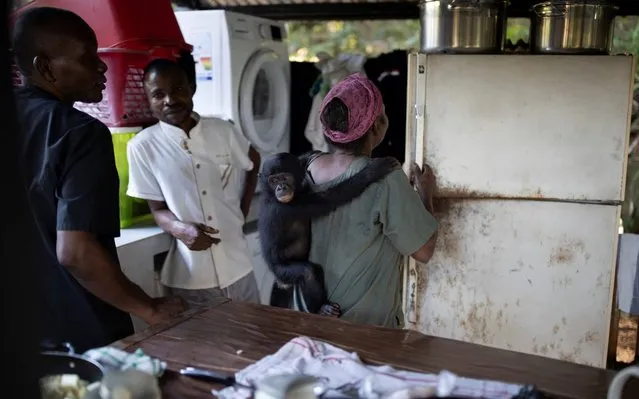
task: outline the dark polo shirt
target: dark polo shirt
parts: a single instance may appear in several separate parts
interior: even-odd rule
[[[34,87],[25,87],[16,90],[17,117],[20,129],[19,142],[30,204],[46,253],[41,257],[43,261],[37,269],[41,279],[34,295],[38,296],[46,310],[44,316],[42,338],[58,341],[69,341],[80,351],[107,344],[134,333],[130,316],[99,299],[82,287],[66,268],[59,263],[56,254],[56,232],[61,230],[93,233],[114,261],[118,261],[114,238],[119,236],[119,183],[110,131],[103,123],[63,102],[44,90]]]

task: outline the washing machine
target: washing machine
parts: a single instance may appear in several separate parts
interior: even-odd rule
[[[194,110],[203,116],[214,116],[231,120],[260,153],[263,160],[268,156],[278,152],[288,152],[290,148],[290,69],[285,26],[281,23],[265,19],[222,10],[206,10],[202,11],[182,11],[174,12],[186,42],[194,47],[193,53],[196,64],[196,79],[197,87],[194,97]]]

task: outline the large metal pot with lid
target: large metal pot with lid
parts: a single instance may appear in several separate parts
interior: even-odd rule
[[[533,6],[532,11],[530,40],[531,44],[531,50],[536,53],[551,54],[608,54],[612,45],[613,23],[617,7],[608,2],[592,0],[566,0],[562,1],[547,1],[539,3]]]
[[[421,49],[426,52],[445,53],[499,53],[503,51],[506,33],[506,12],[508,1],[502,0],[421,0],[419,4],[420,8],[421,28],[420,36],[421,40]]]

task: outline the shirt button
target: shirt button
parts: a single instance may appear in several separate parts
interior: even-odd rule
[[[200,164],[196,164],[196,168],[199,169],[200,168]]]
[[[206,195],[207,191],[205,190],[203,190],[202,193],[202,195]]]
[[[207,220],[211,221],[212,220],[212,216],[208,216],[207,219]]]

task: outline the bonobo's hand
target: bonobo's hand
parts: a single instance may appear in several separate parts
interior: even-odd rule
[[[436,178],[431,168],[425,163],[422,171],[417,164],[413,162],[411,166],[409,178],[411,183],[416,189],[422,200],[431,200],[436,190]]]
[[[371,179],[377,180],[381,176],[383,177],[395,170],[401,168],[401,164],[396,158],[392,157],[383,157],[379,158],[373,158],[367,168],[365,168],[367,179]]]
[[[200,223],[181,223],[174,234],[176,238],[183,242],[188,248],[195,251],[207,250],[211,245],[220,243],[220,239],[210,236],[210,234],[216,234],[220,232],[217,229]]]
[[[380,162],[389,170],[393,170],[401,168],[401,164],[396,158],[392,157],[385,157],[380,159]]]
[[[182,312],[188,309],[186,302],[181,297],[162,297],[160,298],[154,298],[153,301],[152,308],[148,316],[143,319],[147,324],[151,325],[169,321]]]

